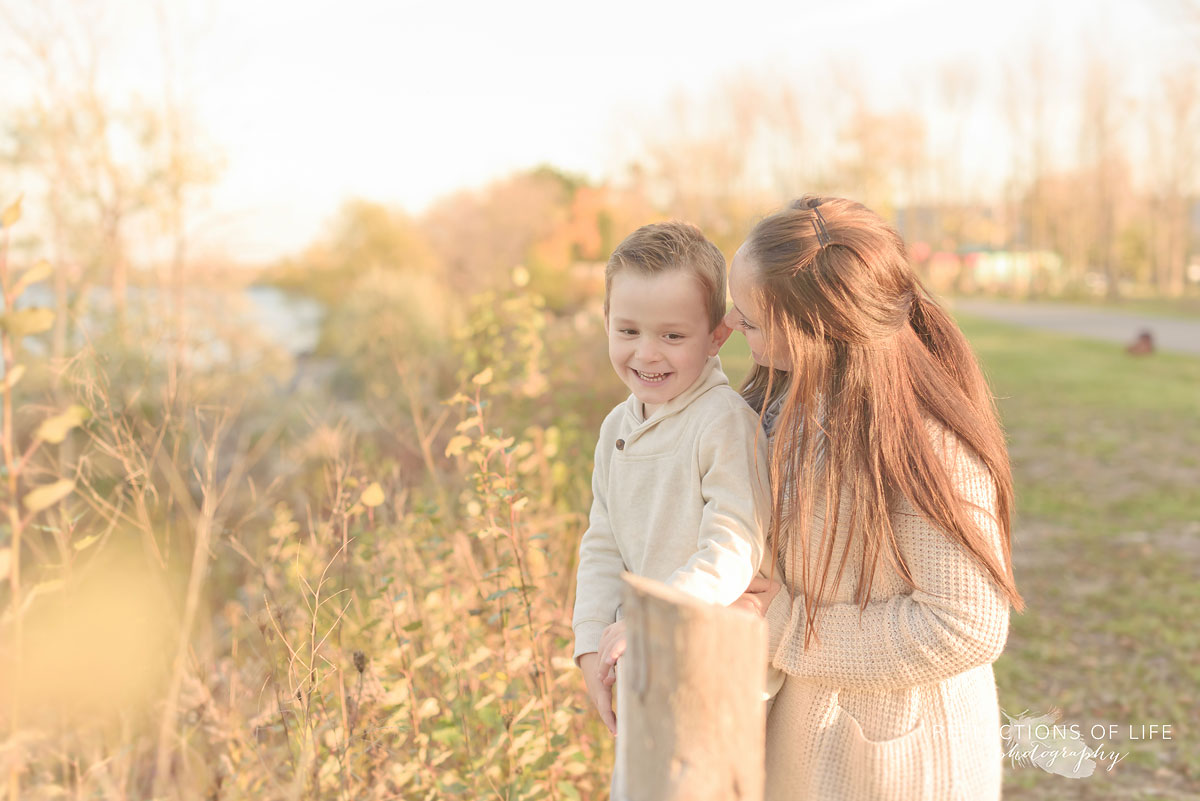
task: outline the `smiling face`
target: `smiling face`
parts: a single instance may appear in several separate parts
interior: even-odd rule
[[[613,276],[609,296],[609,309],[606,321],[610,360],[617,374],[644,405],[646,417],[691,386],[699,376],[708,358],[715,355],[730,333],[723,322],[710,332],[706,299],[698,280],[686,270],[678,269],[649,275],[625,269]]]
[[[765,316],[756,292],[757,269],[742,248],[738,250],[733,259],[729,275],[729,287],[734,306],[726,316],[725,321],[729,328],[742,332],[746,339],[753,359],[759,365],[785,371],[790,368],[790,359],[784,342],[778,340],[769,352],[763,327]]]

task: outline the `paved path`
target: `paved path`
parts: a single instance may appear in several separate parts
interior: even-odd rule
[[[1156,347],[1160,349],[1200,355],[1200,319],[1180,319],[1093,307],[1046,303],[1024,303],[995,301],[983,299],[960,299],[949,304],[952,311],[1033,328],[1126,344],[1132,341],[1142,329],[1151,329]]]

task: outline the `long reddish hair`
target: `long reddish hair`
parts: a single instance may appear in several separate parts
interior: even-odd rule
[[[974,558],[988,573],[1018,611],[1024,608],[1011,568],[1012,479],[1004,436],[991,393],[966,339],[947,312],[934,301],[908,263],[902,239],[884,220],[861,204],[844,199],[807,196],[757,224],[741,249],[752,268],[767,353],[787,352],[791,368],[787,372],[755,365],[741,392],[761,414],[774,402],[780,402],[770,459],[773,506],[771,538],[772,565],[777,563],[783,541],[791,559],[802,558],[804,569],[791,575],[806,597],[806,646],[815,630],[818,612],[836,590],[855,539],[862,539],[862,560],[855,600],[865,609],[879,562],[884,559],[910,588],[917,588],[898,546],[891,515],[902,497]],[[996,486],[995,520],[1001,534],[1002,558],[998,558],[992,542],[972,519],[970,507],[953,488],[952,465],[927,434],[926,421],[935,421],[980,459]],[[843,495],[849,494],[848,538],[835,572],[833,547]],[[810,531],[819,492],[825,502],[824,531]],[[819,567],[810,571],[808,552],[818,533],[822,551]]]

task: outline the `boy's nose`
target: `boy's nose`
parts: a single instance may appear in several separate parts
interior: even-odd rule
[[[635,355],[640,361],[647,362],[652,362],[657,361],[660,357],[660,352],[655,342],[642,340],[635,350]]]

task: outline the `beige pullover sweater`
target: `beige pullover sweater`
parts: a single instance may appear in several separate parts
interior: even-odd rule
[[[729,384],[717,357],[711,357],[692,386],[657,410],[648,420],[642,417],[642,403],[633,395],[613,410],[603,422],[595,453],[590,524],[581,541],[573,622],[576,660],[583,654],[597,651],[603,630],[618,618],[622,570],[661,581],[708,602],[726,605],[740,597],[760,564],[770,505],[767,489],[766,436],[755,413]]]
[[[779,562],[787,591],[779,592],[767,613],[771,662],[788,674],[767,719],[766,801],[993,801],[1000,798],[1002,771],[1001,724],[992,665],[1004,648],[1009,624],[1009,602],[985,571],[905,500],[893,513],[899,547],[920,589],[914,592],[889,570],[877,572],[870,601],[862,615],[853,595],[859,576],[861,546],[852,550],[834,600],[817,614],[817,640],[804,647],[805,598],[799,594],[798,575],[805,557],[784,555]],[[994,483],[978,458],[937,425],[926,425],[971,513],[1001,554]],[[835,564],[847,535],[848,508],[843,507],[835,537]],[[816,508],[813,524],[818,533],[824,521],[824,508]]]

